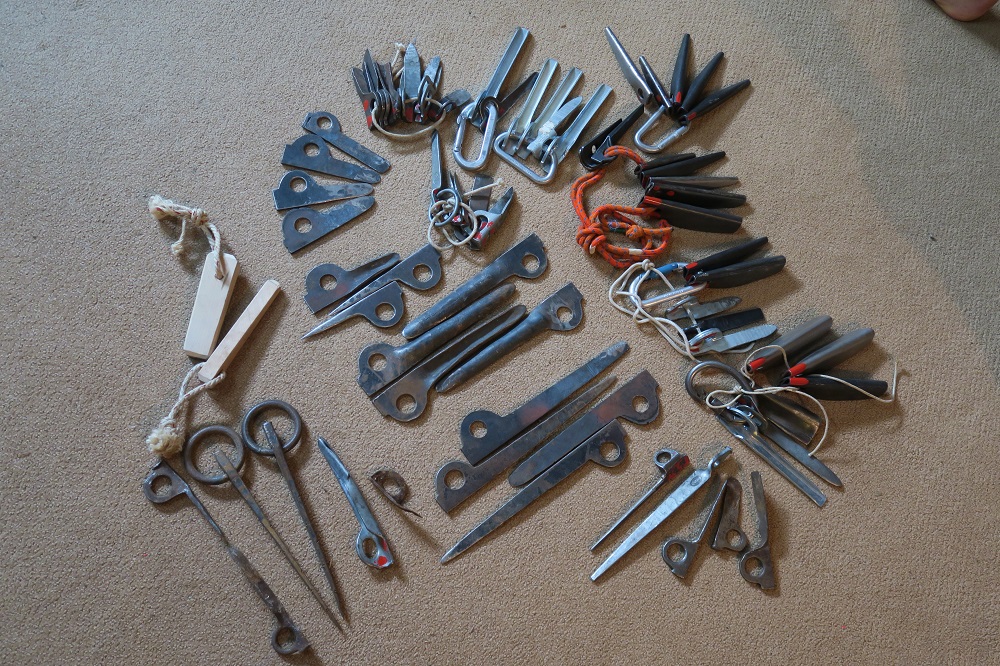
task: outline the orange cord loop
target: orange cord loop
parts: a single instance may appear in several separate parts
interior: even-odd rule
[[[623,270],[633,264],[649,259],[655,259],[668,251],[672,228],[668,222],[660,217],[655,208],[643,206],[634,207],[615,205],[601,205],[588,215],[583,199],[585,190],[602,179],[608,166],[584,175],[575,180],[571,188],[571,202],[580,221],[575,240],[584,250],[591,254],[597,253],[616,269]],[[625,147],[616,145],[605,150],[605,155],[609,157],[624,156],[641,167],[645,162],[638,153]],[[606,235],[613,232],[622,233],[630,240],[642,246],[638,248],[623,247],[611,243]],[[653,223],[657,226],[647,226],[639,223],[639,218]]]

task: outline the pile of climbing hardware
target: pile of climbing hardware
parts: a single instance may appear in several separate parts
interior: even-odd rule
[[[353,415],[368,408],[345,376],[329,376],[329,389],[358,408],[350,413],[311,414],[308,431],[298,410],[280,399],[257,402],[238,422],[201,424],[186,434],[197,401],[225,384],[226,373],[282,291],[276,280],[267,280],[220,340],[241,264],[223,249],[221,233],[206,211],[153,196],[148,207],[158,221],[181,223],[174,254],[183,252],[196,228],[210,241],[183,348],[192,359],[173,407],[146,439],[154,460],[142,487],[149,501],[160,506],[184,497],[206,521],[274,619],[270,644],[282,656],[309,650],[311,643],[286,608],[191,487],[230,484],[258,522],[338,633],[349,630],[348,602],[338,580],[365,570],[332,560],[319,535],[331,520],[359,526],[350,545],[363,565],[379,569],[401,566],[375,514],[398,509],[406,520],[421,520],[427,502],[411,501],[430,492],[444,513],[473,504],[482,490],[505,476],[510,495],[442,553],[442,564],[467,553],[546,493],[589,465],[616,468],[632,453],[654,462],[657,478],[591,545],[598,554],[619,533],[619,545],[602,553],[591,580],[607,576],[637,544],[659,530],[664,576],[687,577],[702,543],[734,562],[742,579],[765,590],[778,586],[764,488],[787,483],[817,508],[828,504],[827,491],[845,484],[818,454],[833,432],[824,402],[865,399],[891,403],[896,397],[896,370],[891,383],[842,368],[847,360],[863,357],[876,335],[870,327],[835,333],[832,318],[803,303],[797,321],[767,322],[763,308],[737,306],[760,297],[761,283],[787,294],[786,257],[769,251],[769,238],[753,232],[738,178],[713,171],[729,159],[723,150],[662,152],[690,135],[696,119],[720,108],[734,109],[747,80],[712,89],[723,57],[720,52],[691,77],[692,39],[683,35],[668,85],[643,56],[635,63],[610,27],[604,34],[638,105],[590,138],[583,136],[612,95],[609,85],[581,86],[584,70],[573,66],[557,77],[559,62],[550,56],[523,79],[514,75],[530,35],[517,27],[492,72],[450,71],[487,82],[476,97],[459,88],[444,94],[442,58],[422,59],[414,43],[398,44],[389,60],[377,62],[370,49],[349,73],[363,107],[345,132],[338,117],[327,111],[306,112],[300,137],[285,146],[280,161],[286,169],[272,193],[286,251],[324,257],[305,272],[305,306],[318,320],[291,309],[314,364],[329,358],[332,330],[363,318],[377,339],[337,338],[335,354],[358,353],[357,386],[386,423],[378,439],[410,445],[415,427],[436,417],[430,403],[464,385],[474,406],[457,425],[459,452],[430,479],[407,478],[350,435]],[[666,367],[625,369],[622,381],[606,371],[625,360],[630,343],[612,338],[604,350],[582,349],[571,337],[586,324],[584,292],[573,282],[546,285],[544,298],[513,303],[520,280],[542,281],[550,262],[585,262],[609,280],[607,302],[640,327],[654,329],[677,355],[657,354]],[[365,123],[375,141],[429,139],[430,183],[424,234],[424,195],[414,196],[412,210],[375,211],[374,189],[391,176],[387,160],[348,136]],[[688,442],[687,451],[660,445],[661,386],[653,375],[684,377],[683,390],[743,447]],[[511,386],[521,403],[508,411],[469,381],[513,355],[549,353],[554,361]],[[327,464],[346,501],[336,513],[318,512],[305,502],[303,465]],[[279,473],[302,525],[277,525],[250,489],[251,479]],[[505,181],[516,173],[552,192],[569,188],[571,206],[522,211]],[[588,209],[587,197],[616,163],[633,165],[622,200]],[[463,260],[475,262],[471,276],[407,318],[406,294],[436,290],[444,278],[444,266],[461,274]],[[576,240],[585,252],[556,257],[537,232],[572,219],[578,217]],[[333,239],[352,224],[378,243],[369,255],[330,256]],[[288,541],[292,529],[304,530],[324,581],[315,582]],[[458,169],[476,173],[468,190],[442,150],[448,117],[455,119],[452,158]],[[603,478],[601,492],[625,496],[627,472]],[[347,466],[368,476],[380,503],[371,504]],[[560,166],[574,149],[585,172],[574,180]],[[744,529],[740,510],[747,485],[755,528]],[[702,508],[687,530],[673,517],[690,505]],[[474,158],[464,152],[470,126],[482,137]],[[491,539],[497,549],[529,527],[520,525]],[[302,455],[294,473],[288,457],[314,443],[321,457]],[[733,242],[697,246],[719,234],[736,236]],[[661,139],[649,138],[663,120],[674,125]],[[631,343],[659,347],[659,337],[646,335]],[[675,230],[684,237],[684,252],[674,250]],[[188,513],[163,514],[163,520],[189,520]],[[627,147],[630,129],[648,114]],[[484,171],[495,153],[497,172]],[[533,226],[518,236],[522,220]],[[227,499],[204,493],[213,504]]]

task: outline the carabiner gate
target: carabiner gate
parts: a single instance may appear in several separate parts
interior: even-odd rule
[[[496,134],[499,112],[496,101],[488,98],[483,104],[487,117],[483,133],[483,139],[479,154],[474,160],[467,160],[462,153],[466,126],[470,121],[477,104],[472,103],[466,106],[457,118],[457,127],[453,150],[453,155],[457,163],[464,169],[468,171],[478,171],[484,167],[488,158]]]
[[[634,138],[634,142],[639,149],[648,154],[655,154],[661,152],[667,147],[686,133],[690,126],[685,122],[679,125],[662,139],[654,144],[646,143],[643,139],[644,135],[648,133],[660,118],[669,111],[666,107],[660,106],[635,133]]]

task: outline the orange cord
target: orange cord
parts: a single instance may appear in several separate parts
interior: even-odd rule
[[[580,222],[576,235],[576,242],[591,254],[597,253],[616,269],[623,270],[646,259],[654,259],[667,252],[673,226],[660,217],[656,208],[643,206],[633,207],[614,205],[603,205],[588,214],[583,201],[585,189],[604,178],[606,166],[578,178],[571,187],[571,200]],[[624,156],[641,167],[645,162],[638,153],[623,146],[613,145],[604,152],[607,157]],[[620,247],[609,242],[607,235],[612,232],[624,233],[631,241],[642,244],[641,248]],[[655,227],[640,225],[636,217],[657,223]]]

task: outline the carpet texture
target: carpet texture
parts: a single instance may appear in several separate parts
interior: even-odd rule
[[[180,351],[205,249],[201,241],[188,262],[170,256],[177,228],[154,222],[144,206],[152,193],[206,209],[243,265],[227,328],[266,278],[276,278],[286,289],[220,386],[197,402],[190,424],[229,423],[262,398],[283,398],[300,408],[308,434],[290,458],[342,586],[352,619],[345,636],[338,635],[231,488],[192,486],[238,547],[244,549],[314,645],[290,663],[998,663],[997,454],[1000,360],[996,226],[1000,176],[1000,20],[996,11],[974,24],[956,24],[924,0],[804,3],[758,0],[680,1],[668,5],[492,2],[104,3],[77,1],[5,4],[0,49],[0,154],[8,175],[0,194],[4,405],[0,466],[1,646],[7,663],[277,663],[268,641],[272,620],[194,509],[182,501],[157,509],[139,491],[150,457],[142,440],[168,409],[190,361]],[[450,255],[442,284],[428,294],[405,290],[408,314],[419,313],[520,237],[536,230],[547,245],[550,267],[540,281],[517,281],[518,300],[530,307],[571,279],[587,297],[585,323],[570,334],[546,334],[451,394],[436,396],[425,416],[406,426],[381,418],[355,384],[357,351],[372,341],[401,339],[359,321],[305,344],[298,337],[315,322],[301,302],[305,272],[321,261],[349,266],[386,251],[411,252],[422,244],[430,165],[426,142],[394,144],[366,132],[348,72],[368,47],[385,60],[394,41],[416,39],[423,55],[443,57],[446,87],[479,92],[515,25],[533,31],[520,74],[553,57],[584,70],[587,95],[601,81],[617,88],[599,121],[602,127],[634,105],[601,32],[610,23],[634,57],[643,54],[666,77],[682,32],[692,33],[696,64],[725,50],[724,81],[751,78],[753,89],[698,123],[679,148],[729,153],[718,173],[739,176],[749,201],[742,237],[766,234],[789,262],[783,274],[738,292],[783,329],[817,313],[830,313],[839,331],[871,325],[877,343],[848,366],[887,378],[896,358],[905,371],[896,405],[831,403],[832,432],[821,456],[846,482],[819,510],[726,434],[681,388],[689,364],[605,303],[613,272],[577,247],[567,185],[582,171],[574,156],[564,163],[554,184],[537,188],[493,158],[488,168],[514,184],[518,195],[510,219],[484,256]],[[441,567],[442,552],[512,492],[501,481],[449,516],[433,502],[434,471],[458,454],[457,424],[467,411],[485,406],[504,414],[617,339],[633,347],[615,371],[622,382],[645,367],[660,383],[661,415],[650,426],[627,425],[631,458],[616,470],[583,469],[462,558]],[[658,555],[663,538],[693,533],[698,505],[668,522],[598,586],[588,576],[609,549],[592,554],[587,546],[653,478],[652,452],[664,445],[683,450],[700,466],[723,443],[736,451],[721,470],[744,482],[743,527],[757,540],[750,501],[750,471],[763,470],[779,589],[765,594],[737,576],[735,558],[702,551],[686,580],[674,580]],[[308,111],[337,113],[347,134],[391,159],[393,168],[376,188],[376,210],[292,258],[284,249],[270,193],[283,171],[278,159]],[[314,443],[327,437],[356,476],[398,555],[398,566],[379,573],[361,564],[352,549],[357,525]],[[244,472],[250,486],[316,582],[320,573],[279,474],[255,457]],[[375,493],[365,477],[385,465],[409,480],[420,519],[401,514]],[[677,231],[675,257],[699,257],[732,239]],[[602,184],[590,201],[633,201],[636,191],[621,172]]]

